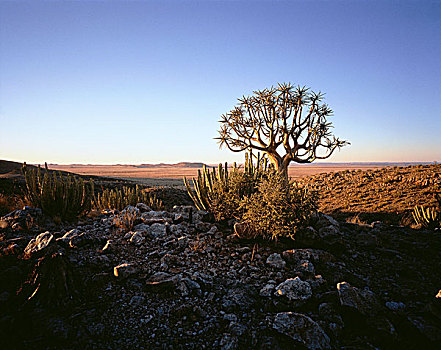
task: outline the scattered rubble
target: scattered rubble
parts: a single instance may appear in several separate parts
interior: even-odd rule
[[[146,205],[140,204],[121,211],[107,211],[76,224],[44,224],[40,211],[28,208],[1,218],[0,249],[0,348],[103,349],[247,349],[284,349],[288,348],[331,349],[343,348],[364,349],[415,348],[436,349],[441,341],[441,275],[441,232],[418,231],[384,224],[360,225],[338,222],[328,215],[318,214],[311,226],[300,232],[297,241],[258,242],[241,238],[233,233],[233,226],[216,226],[206,213],[189,206],[177,206],[169,211],[154,211]],[[38,220],[39,232],[25,226]],[[129,228],[120,223],[129,216]]]

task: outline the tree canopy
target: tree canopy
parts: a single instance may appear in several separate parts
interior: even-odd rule
[[[333,113],[332,109],[326,104],[322,102],[324,95],[320,92],[316,93],[305,87],[295,86],[290,83],[282,83],[275,87],[255,91],[252,96],[238,98],[239,104],[229,112],[221,116],[219,135],[218,139],[221,147],[225,146],[233,152],[250,151],[255,150],[265,152],[278,171],[287,173],[288,166],[291,161],[299,163],[310,163],[318,159],[325,159],[331,156],[335,150],[350,143],[335,137],[331,131],[333,124],[327,120]]]

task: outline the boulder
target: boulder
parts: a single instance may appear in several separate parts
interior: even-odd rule
[[[372,316],[378,312],[379,306],[375,298],[374,293],[367,288],[361,290],[357,288],[352,286],[347,282],[342,282],[337,284],[337,289],[340,302],[341,306],[348,309],[359,312],[361,314],[367,316]]]
[[[53,240],[53,235],[48,231],[45,232],[38,235],[29,242],[24,251],[25,256],[29,258],[29,257],[34,256],[41,253],[47,248],[48,248],[51,243]]]
[[[309,299],[312,295],[312,290],[310,284],[307,282],[303,281],[298,277],[288,279],[280,284],[276,288],[275,295],[281,297],[285,297],[291,301],[305,301]]]
[[[274,253],[269,256],[268,257],[266,261],[267,264],[276,269],[282,269],[286,266],[286,262],[282,259],[281,255],[277,253]]]
[[[158,223],[154,223],[150,226],[149,231],[150,235],[151,235],[154,237],[162,237],[166,235],[167,231],[167,226],[164,224]]]

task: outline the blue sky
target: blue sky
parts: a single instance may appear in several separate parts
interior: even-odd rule
[[[326,161],[341,162],[368,161],[441,161],[441,1],[345,1],[216,1],[0,2],[0,159],[34,162],[69,163],[145,163],[191,161],[214,163],[221,161],[242,161],[243,155],[220,150],[216,141],[220,115],[232,109],[240,97],[280,82],[291,82],[325,92],[327,102],[333,110],[334,134],[352,143]]]

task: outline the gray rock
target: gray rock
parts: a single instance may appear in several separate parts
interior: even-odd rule
[[[342,282],[337,284],[337,289],[340,302],[342,306],[351,309],[355,310],[364,315],[368,316],[376,314],[378,312],[379,306],[372,291],[367,288],[362,290],[352,286],[347,282]]]
[[[153,223],[150,227],[149,229],[149,233],[154,237],[162,237],[166,235],[167,231],[167,226],[163,224],[159,223]]]
[[[33,223],[38,222],[42,215],[42,210],[38,208],[31,208],[26,206],[22,209],[18,209],[0,218],[0,228],[12,227],[12,226],[16,225],[24,227],[28,227],[33,225]]]
[[[177,288],[181,293],[182,296],[186,296],[192,293],[199,295],[201,294],[201,286],[196,282],[188,278],[182,278],[179,282]]]
[[[69,241],[69,246],[72,248],[76,248],[84,246],[92,242],[93,240],[93,238],[88,233],[84,232],[82,233],[81,233],[72,237]]]
[[[127,278],[131,276],[136,274],[138,272],[136,268],[133,264],[125,263],[119,265],[114,267],[114,276],[120,278]]]
[[[340,227],[339,223],[332,217],[328,215],[322,214],[319,215],[318,226],[322,227],[325,226],[334,226],[338,228]]]
[[[132,297],[130,301],[130,305],[137,306],[138,306],[144,302],[145,300],[146,299],[142,296],[136,295]]]
[[[137,203],[136,206],[136,208],[140,210],[141,213],[148,212],[152,210],[151,208],[144,203]]]
[[[321,303],[319,306],[319,314],[321,318],[325,321],[326,321],[327,326],[331,332],[335,335],[339,334],[344,327],[344,323],[342,318],[337,312],[335,309],[333,304],[329,303]]]
[[[297,265],[296,269],[302,273],[303,275],[310,276],[314,276],[315,274],[315,270],[314,266],[310,261],[306,260],[301,260]]]
[[[275,284],[267,284],[260,290],[259,295],[263,297],[270,297],[272,294],[274,290],[275,286]]]
[[[385,305],[387,308],[393,311],[405,311],[403,310],[407,307],[406,306],[404,303],[400,302],[389,301],[391,302],[386,302]]]
[[[45,232],[38,235],[29,242],[24,251],[24,254],[28,257],[30,257],[42,252],[50,245],[53,240],[53,235],[48,231]]]
[[[111,240],[107,240],[106,244],[104,246],[101,250],[102,253],[108,253],[112,251],[112,247],[113,241]]]
[[[187,287],[182,281],[182,274],[180,274],[173,276],[167,273],[163,272],[157,272],[149,278],[145,285],[146,290],[151,292],[155,292],[174,291],[179,287],[182,289]]]
[[[156,272],[150,277],[148,281],[153,282],[158,282],[163,280],[166,279],[170,278],[172,276],[168,273],[164,272]]]
[[[76,236],[80,234],[82,232],[77,229],[72,229],[66,233],[60,238],[57,239],[57,242],[61,242],[67,244],[68,244],[71,239]]]
[[[329,225],[331,226],[326,226],[319,229],[318,234],[321,239],[327,239],[331,237],[337,237],[342,235],[342,234],[337,226],[335,226]]]
[[[306,248],[304,249],[295,249],[284,251],[282,254],[283,258],[289,263],[298,264],[302,260],[306,260],[310,261],[314,263],[321,263],[332,262],[336,261],[335,257],[331,254],[323,250]]]
[[[312,295],[312,290],[310,284],[307,282],[303,281],[298,277],[288,279],[280,284],[276,288],[275,295],[280,297],[282,296],[286,297],[289,301],[304,301],[309,299]]]
[[[282,259],[281,255],[277,253],[274,253],[269,256],[268,257],[266,261],[267,264],[276,269],[282,269],[286,266],[286,262]]]
[[[317,231],[312,227],[310,226],[306,228],[301,230],[300,229],[298,233],[296,233],[296,240],[300,241],[304,244],[313,244],[317,241],[319,237]]]
[[[320,349],[331,349],[330,339],[320,326],[308,316],[302,314],[291,312],[281,312],[276,315],[272,324],[273,328],[280,333],[290,337],[296,341],[301,343],[309,349],[313,350]]]
[[[140,224],[139,224],[135,226],[134,226],[133,230],[136,231],[143,233],[147,233],[149,230],[149,226],[143,223],[142,223]]]
[[[141,232],[137,231],[135,232],[133,232],[133,234],[130,239],[131,240],[129,241],[137,246],[139,246],[145,241],[145,237],[143,236]]]
[[[238,310],[245,310],[249,308],[256,301],[249,296],[245,288],[234,288],[229,290],[224,296],[222,302],[222,306],[224,310],[228,312],[232,312]]]
[[[221,350],[234,350],[238,348],[238,338],[229,334],[224,334],[221,339],[219,343]]]

